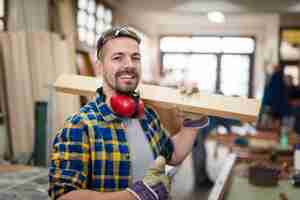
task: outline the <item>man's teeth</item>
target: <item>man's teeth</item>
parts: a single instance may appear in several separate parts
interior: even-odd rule
[[[135,77],[132,75],[121,75],[120,78],[125,79],[131,79]]]

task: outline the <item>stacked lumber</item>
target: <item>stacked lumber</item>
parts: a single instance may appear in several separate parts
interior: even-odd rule
[[[34,115],[33,110],[33,103],[32,87],[30,69],[28,63],[28,59],[26,43],[26,35],[22,32],[17,33],[4,33],[0,34],[1,58],[1,62],[4,66],[5,75],[6,79],[8,108],[9,125],[13,146],[13,151],[18,152],[18,156],[22,156],[28,152],[32,152],[34,127],[34,123],[33,119]]]
[[[49,24],[50,4],[48,0],[10,0],[6,2],[5,7],[5,8],[7,12],[7,18],[10,20],[7,20],[7,24],[8,30],[13,31],[24,31],[49,30]]]
[[[55,77],[55,69],[54,60],[51,55],[52,55],[52,42],[50,33],[44,32],[33,32],[29,34],[26,34],[27,38],[27,42],[29,58],[29,65],[32,67],[30,68],[32,75],[32,83],[34,101],[47,101],[49,96],[49,89],[46,87],[53,81],[53,77]]]
[[[52,102],[49,112],[52,114],[48,126],[50,126],[53,134],[61,127],[66,117],[67,116],[77,111],[79,107],[79,101],[78,97],[62,94],[50,93],[51,86],[59,74],[64,73],[76,73],[75,58],[75,49],[73,43],[69,38],[63,39],[55,34],[47,32],[6,32],[0,34],[0,58],[1,63],[4,67],[5,77],[7,89],[8,113],[8,118],[13,152],[15,159],[24,156],[30,157],[33,150],[33,144],[35,132],[34,127],[34,104],[38,101],[43,101]]]
[[[66,40],[62,40],[59,35],[53,34],[51,35],[52,41],[53,53],[53,57],[55,69],[55,74],[53,79],[51,79],[51,87],[58,76],[63,73],[66,74],[75,74],[76,72],[75,47],[72,41],[72,37],[67,38]],[[53,119],[52,134],[56,134],[59,128],[61,128],[66,118],[72,114],[79,111],[79,97],[74,96],[66,94],[58,93],[53,92],[54,102],[53,113]]]

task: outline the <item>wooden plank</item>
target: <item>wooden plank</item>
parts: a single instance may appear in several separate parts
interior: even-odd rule
[[[3,32],[1,33],[0,34],[0,45],[1,61],[1,65],[3,65],[4,76],[6,91],[7,91],[6,96],[7,103],[6,112],[7,110],[6,116],[8,132],[9,144],[10,153],[13,155],[14,151],[12,141],[13,132],[16,132],[16,126],[17,122],[14,117],[13,119],[10,115],[10,110],[13,109],[13,101],[15,93],[9,92],[14,90],[14,81],[11,81],[12,75],[12,71],[10,66],[12,66],[11,49],[11,42],[10,42],[8,34],[4,32]]]
[[[27,38],[27,41],[29,61],[30,66],[32,75],[32,82],[36,84],[32,84],[33,90],[33,96],[35,101],[39,101],[44,100],[43,90],[42,86],[43,84],[44,76],[48,73],[41,74],[41,71],[44,70],[45,65],[41,64],[42,60],[41,55],[44,50],[44,46],[42,52],[41,49],[41,44],[42,46],[40,35],[34,32],[26,34]]]
[[[72,38],[66,38],[64,41],[58,34],[52,34],[51,38],[52,40],[53,59],[55,71],[55,77],[58,77],[61,73],[68,74],[75,74],[76,72],[75,58],[72,52],[75,54],[75,48],[72,44]],[[53,93],[54,97],[53,120],[53,135],[57,132],[59,128],[61,128],[66,118],[72,114],[79,111],[79,97],[61,93]]]
[[[76,26],[74,26],[75,22],[74,20],[74,16],[77,14],[73,12],[76,10],[72,7],[74,7],[74,1],[70,0],[66,0],[64,1],[55,1],[53,2],[57,5],[56,6],[58,13],[57,19],[58,19],[60,23],[59,32],[61,34],[70,36],[72,34],[76,33]],[[73,41],[75,38],[76,37],[73,37]],[[74,40],[73,43],[75,42]]]
[[[22,124],[22,129],[18,130],[17,137],[13,139],[19,142],[19,138],[23,142],[23,146],[20,152],[19,156],[23,156],[23,152],[29,158],[33,150],[34,137],[35,133],[34,128],[34,103],[32,89],[32,85],[31,72],[28,59],[26,37],[25,32],[19,32],[15,34],[17,35],[17,40],[13,40],[12,43],[13,50],[16,51],[17,55],[14,59],[16,65],[14,66],[16,74],[16,79],[18,83],[17,87],[19,88],[17,95],[17,100],[20,106],[19,115],[20,119],[19,119],[18,123]]]
[[[34,97],[34,101],[48,101],[49,97],[49,91],[48,87],[55,79],[55,69],[53,64],[52,53],[51,34],[47,32],[31,32],[26,34],[27,38],[28,53],[28,57],[30,65],[32,79],[32,83]]]
[[[11,66],[7,66],[10,70],[10,76],[8,82],[15,87],[8,91],[12,97],[9,99],[10,109],[10,119],[14,120],[15,129],[13,129],[12,134],[14,153],[17,158],[24,156],[30,156],[33,150],[34,130],[34,110],[32,90],[30,70],[28,63],[27,49],[26,42],[26,37],[24,32],[19,32],[15,33],[9,33],[9,39],[11,43]]]
[[[250,99],[239,97],[232,97],[201,92],[190,96],[182,95],[177,89],[151,85],[141,84],[138,89],[140,92],[142,98],[146,103],[150,103],[158,106],[178,108],[182,111],[220,117],[238,119],[242,121],[249,122],[256,121],[259,113],[260,103],[257,99]],[[75,75],[68,75],[64,74],[57,79],[54,85],[55,89],[58,91],[66,93],[87,96],[94,96],[97,88],[101,86],[101,82],[98,78]]]
[[[231,178],[232,170],[236,161],[236,155],[232,153],[228,155],[224,163],[224,165],[216,181],[212,190],[209,195],[208,200],[220,200],[224,199],[224,196],[227,191],[225,190],[228,190],[230,178]]]
[[[0,174],[14,173],[22,171],[29,171],[33,168],[31,166],[23,165],[7,164],[0,164]]]
[[[36,34],[38,34],[40,38],[40,42],[38,50],[39,49],[43,49],[42,53],[41,54],[41,61],[39,66],[36,66],[43,70],[41,70],[39,75],[43,80],[41,87],[42,87],[44,97],[48,102],[50,95],[48,86],[52,84],[56,77],[56,69],[54,66],[53,58],[52,45],[52,41],[51,37],[52,33],[48,32],[40,32]]]
[[[20,91],[20,87],[17,86],[20,84],[20,80],[17,80],[16,67],[18,65],[17,61],[18,62],[15,58],[19,56],[17,50],[18,49],[17,44],[17,37],[16,33],[9,33],[9,39],[11,47],[11,65],[6,67],[10,68],[9,73],[10,71],[8,85],[12,84],[13,88],[10,88],[13,90],[9,90],[8,93],[11,98],[9,99],[10,117],[11,120],[14,125],[10,127],[15,126],[15,130],[14,128],[11,133],[12,135],[12,143],[14,151],[14,156],[19,156],[19,153],[23,151],[23,145],[24,138],[18,136],[20,130],[25,130],[24,124],[18,122],[23,119],[21,119],[20,111],[22,106],[19,99],[17,97],[18,93],[21,97]],[[17,137],[20,140],[16,140]],[[13,82],[15,83],[10,83]]]
[[[49,24],[49,16],[50,4],[48,0],[25,0],[27,1],[21,0],[9,0],[9,5],[7,6],[8,10],[7,9],[8,18],[11,20],[7,20],[8,24],[7,23],[8,29],[8,30],[13,31],[29,31],[48,30],[50,29]]]

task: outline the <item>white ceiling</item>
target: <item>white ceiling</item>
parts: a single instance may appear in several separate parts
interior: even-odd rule
[[[148,11],[150,12],[163,11],[187,13],[205,13],[209,11],[216,11],[214,10],[222,11],[226,13],[251,13],[255,12],[264,13],[268,12],[277,13],[281,13],[300,12],[300,0],[114,0],[118,2],[118,8],[123,9],[129,9],[139,11]]]
[[[122,16],[127,16],[128,21],[120,22],[121,24],[130,21],[132,26],[140,28],[143,31],[149,34],[178,34],[199,32],[200,26],[202,31],[206,30],[217,30],[228,29],[235,30],[237,26],[241,29],[264,27],[267,19],[271,18],[274,22],[274,16],[280,16],[277,14],[296,13],[295,10],[299,10],[298,13],[300,14],[300,0],[109,0],[114,3],[114,7],[120,11]],[[207,19],[207,12],[216,10],[225,12],[226,22],[218,25],[210,23]],[[299,15],[297,19],[300,19],[300,15]]]

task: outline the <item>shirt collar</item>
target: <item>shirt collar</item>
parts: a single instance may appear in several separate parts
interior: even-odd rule
[[[121,119],[116,115],[113,112],[110,107],[106,104],[105,99],[106,98],[104,93],[103,92],[103,88],[101,87],[97,89],[96,96],[96,105],[98,110],[100,114],[106,122],[112,122],[117,120],[118,121]]]

